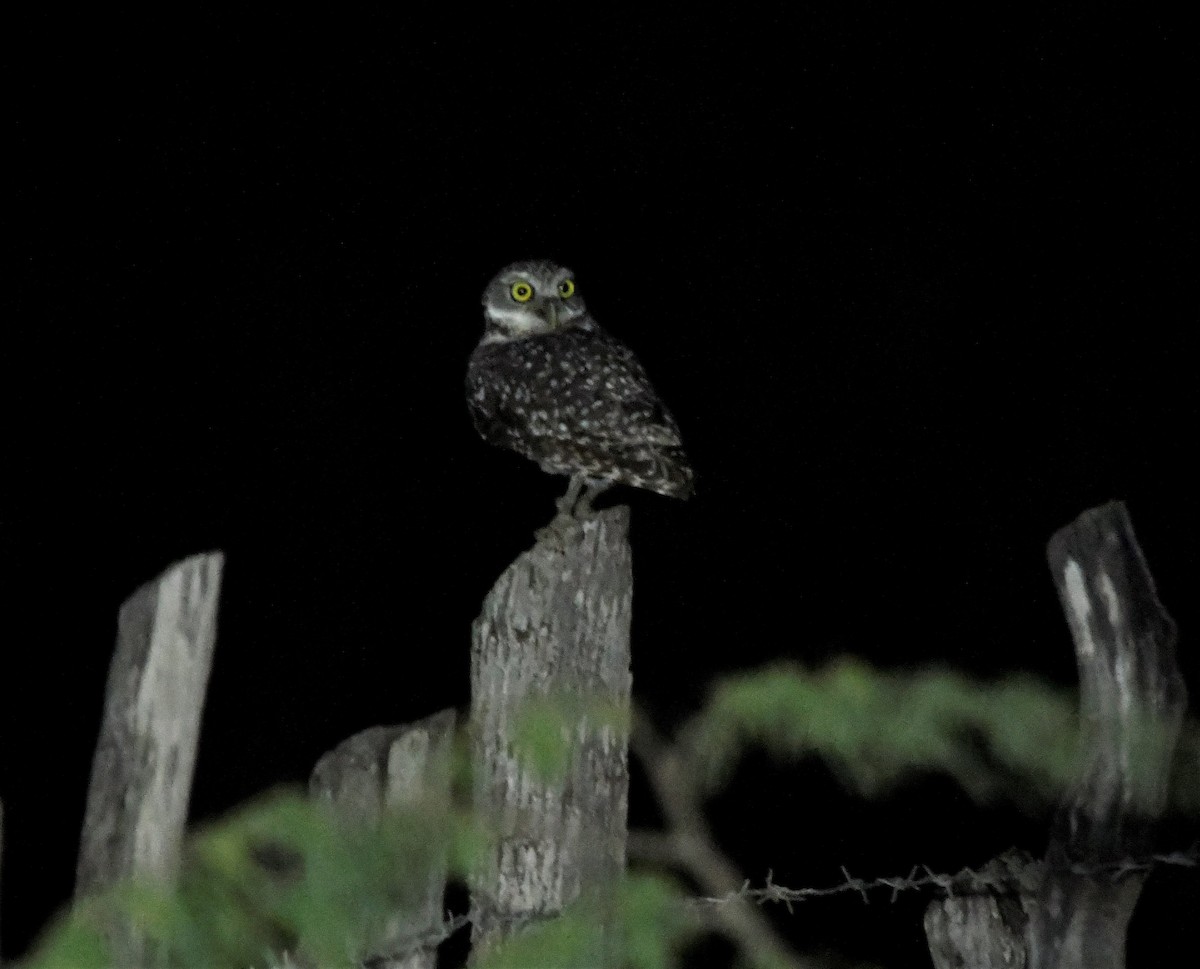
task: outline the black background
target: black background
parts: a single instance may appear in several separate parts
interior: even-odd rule
[[[1166,604],[1181,626],[1181,661],[1194,692],[1200,671],[1191,642],[1200,569],[1194,481],[1196,273],[1194,39],[1171,22],[1105,5],[1017,15],[916,13],[880,6],[568,14],[522,6],[339,18],[36,18],[11,25],[14,109],[8,116],[14,278],[0,336],[4,429],[0,546],[6,626],[0,675],[0,790],[6,809],[4,949],[16,955],[68,894],[118,603],[178,556],[219,547],[228,557],[218,643],[193,798],[193,817],[210,818],[274,783],[304,779],[316,756],[355,730],[466,704],[469,626],[490,583],[549,517],[563,483],[477,440],[463,404],[464,361],[481,332],[479,292],[501,265],[547,255],[574,267],[593,314],[636,349],[681,423],[699,480],[691,503],[625,493],[634,508],[636,697],[667,726],[696,708],[714,677],[786,657],[814,665],[848,651],[895,670],[943,663],[986,677],[1027,670],[1069,686],[1074,658],[1042,555],[1049,534],[1094,503],[1125,498]],[[1040,851],[1046,822],[1003,805],[979,809],[947,781],[916,781],[875,804],[856,801],[818,764],[781,767],[752,756],[713,810],[723,842],[748,876],[793,885],[831,885],[844,865],[861,876],[976,865],[1013,843]],[[776,915],[795,943],[894,966],[927,966],[920,926],[924,898],[841,898]],[[1148,965],[1150,938],[1182,947],[1196,880],[1156,872],[1133,925],[1133,965]],[[649,794],[635,785],[633,820],[653,822]]]

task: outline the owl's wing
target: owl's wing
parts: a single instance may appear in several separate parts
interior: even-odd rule
[[[597,356],[600,384],[598,396],[611,408],[611,418],[588,428],[592,436],[614,444],[627,440],[667,448],[681,448],[682,440],[677,423],[659,396],[640,361],[627,346],[606,334],[600,334],[597,339],[605,352]]]
[[[506,382],[497,379],[496,368],[477,352],[470,359],[466,380],[467,404],[476,431],[487,441],[494,443],[502,443],[510,436],[516,425],[512,412],[505,406],[510,395],[510,387]]]
[[[616,481],[682,498],[691,494],[693,476],[674,418],[660,400],[641,363],[625,345],[601,331],[590,329],[481,345],[471,354],[466,383],[468,405],[477,431],[490,443],[505,447],[534,460],[549,473],[587,476],[600,481]]]
[[[605,334],[599,334],[589,352],[591,366],[583,385],[595,382],[589,409],[579,411],[580,417],[569,435],[576,450],[576,462],[589,476],[599,480],[614,480],[683,499],[694,493],[694,477],[675,419],[663,403],[640,362],[628,347]]]

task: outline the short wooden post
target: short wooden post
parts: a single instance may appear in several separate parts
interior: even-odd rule
[[[628,784],[628,726],[594,716],[598,704],[628,715],[631,686],[629,640],[632,592],[632,558],[628,541],[629,509],[618,507],[592,514],[554,539],[545,539],[516,559],[489,593],[472,632],[472,727],[476,807],[484,821],[498,828],[498,839],[472,886],[473,939],[477,949],[495,944],[527,922],[553,916],[584,893],[597,893],[596,923],[603,928],[607,920],[602,893],[624,873]],[[563,777],[545,777],[516,746],[518,724],[529,703],[545,697],[566,712],[567,766]],[[596,951],[584,965],[605,966],[608,956]]]
[[[320,758],[310,778],[310,793],[318,802],[330,805],[340,821],[371,826],[378,824],[389,810],[408,808],[446,812],[450,802],[450,767],[455,720],[454,710],[444,710],[421,721],[406,725],[373,727],[351,737]],[[419,903],[394,912],[385,925],[368,927],[366,950],[357,955],[360,962],[375,969],[434,969],[443,928],[443,900],[447,876],[446,859],[425,873],[425,890],[412,893]]]
[[[75,898],[79,899],[134,876],[169,883],[177,876],[200,730],[201,715],[217,630],[217,610],[223,564],[223,554],[216,551],[179,561],[136,592],[119,609],[116,647],[109,671],[105,704],[93,766],[78,859]],[[113,939],[127,966],[141,961],[131,937]]]
[[[1144,871],[1128,871],[1119,876],[1105,869],[1148,852],[1152,825],[1166,804],[1173,755],[1186,706],[1186,689],[1174,655],[1175,625],[1160,603],[1123,503],[1115,502],[1089,510],[1053,536],[1046,553],[1073,638],[1081,686],[1080,772],[1061,805],[1044,861],[1013,872],[1009,895],[946,899],[929,905],[924,924],[937,969],[1007,967],[1034,969],[1123,969],[1127,927],[1145,877]]]

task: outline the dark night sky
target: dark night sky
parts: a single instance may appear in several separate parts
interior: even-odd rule
[[[499,266],[540,254],[571,264],[598,320],[635,347],[681,423],[699,478],[693,502],[625,494],[634,506],[636,695],[667,725],[696,707],[713,677],[784,657],[815,664],[847,651],[899,670],[945,663],[985,677],[1027,670],[1070,685],[1074,660],[1042,554],[1048,535],[1091,504],[1124,497],[1181,638],[1181,660],[1195,694],[1200,529],[1192,475],[1198,410],[1192,333],[1196,325],[1194,35],[1145,13],[1043,12],[1034,19],[924,17],[879,4],[827,12],[734,10],[725,21],[652,13],[541,17],[528,6],[343,22],[103,19],[66,25],[47,16],[12,25],[14,111],[8,113],[13,284],[0,327],[4,435],[0,558],[9,625],[0,666],[0,788],[7,814],[3,947],[15,954],[68,893],[118,602],[177,556],[215,547],[228,554],[220,633],[193,799],[193,816],[209,818],[276,782],[302,780],[319,754],[353,731],[466,703],[469,625],[490,583],[548,518],[563,483],[477,440],[462,401],[465,360],[481,331],[479,291]],[[932,780],[870,805],[846,795],[819,765],[780,768],[752,758],[716,809],[720,832],[749,877],[829,885],[842,863],[863,876],[977,864],[1016,841],[1039,851],[1044,819],[974,806],[950,784]],[[841,899],[782,917],[798,946],[826,945],[891,966],[923,965],[919,897],[888,906]],[[1183,917],[1185,880],[1164,873],[1150,883],[1160,929]],[[637,788],[632,812],[645,821],[649,794]]]

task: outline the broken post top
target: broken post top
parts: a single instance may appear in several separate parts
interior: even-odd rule
[[[1146,699],[1157,696],[1160,702],[1177,702],[1185,689],[1174,663],[1175,624],[1160,602],[1123,502],[1112,502],[1084,512],[1074,522],[1056,532],[1047,545],[1047,558],[1077,645],[1077,659],[1089,665],[1094,654],[1105,656],[1109,664],[1126,663],[1134,679],[1122,675],[1121,689]]]
[[[224,559],[220,552],[209,552],[179,561],[136,591],[119,609],[116,645],[110,666],[104,710],[94,759],[77,866],[76,896],[86,896],[128,877],[172,878],[178,866],[199,736],[203,704],[215,644],[219,598]]]
[[[455,711],[448,709],[411,724],[372,727],[348,738],[319,759],[311,775],[309,785],[310,794],[319,801],[336,805],[343,815],[364,822],[376,822],[388,809],[424,803],[432,796],[444,799],[448,796],[451,749],[456,720]]]
[[[1174,656],[1175,624],[1162,606],[1123,502],[1113,502],[1085,511],[1074,522],[1055,533],[1047,546],[1047,557],[1073,638],[1080,678],[1082,725],[1081,773],[1060,823],[1059,837],[1068,857],[1102,859],[1144,849],[1149,827],[1139,820],[1156,816],[1165,805],[1171,755],[1186,706],[1186,687]]]

